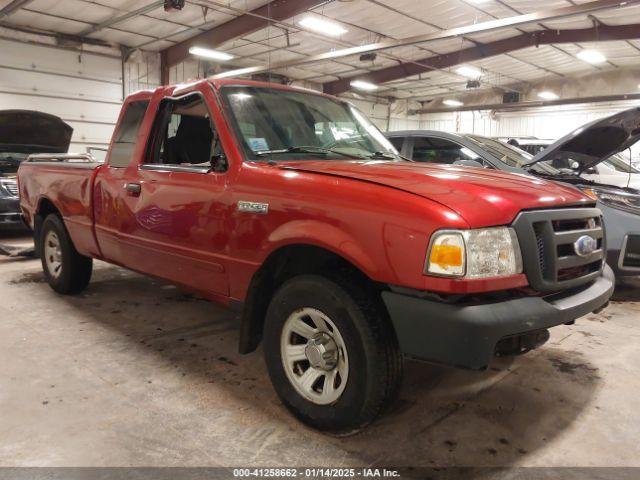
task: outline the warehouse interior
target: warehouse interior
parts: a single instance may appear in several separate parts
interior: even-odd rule
[[[4,228],[0,222],[0,467],[219,467],[231,479],[233,467],[385,467],[437,469],[451,467],[584,467],[582,478],[592,478],[598,467],[640,467],[640,415],[634,401],[640,388],[640,262],[635,275],[616,276],[615,291],[606,307],[553,330],[547,343],[526,355],[498,357],[482,372],[463,370],[407,359],[399,398],[388,413],[354,436],[333,436],[305,426],[288,413],[270,383],[261,348],[244,356],[238,352],[239,315],[165,281],[97,260],[89,288],[78,295],[60,296],[47,286],[40,260],[34,257],[32,232],[26,227]],[[496,138],[555,141],[598,119],[640,107],[640,2],[601,0],[139,0],[0,0],[0,110],[30,110],[54,115],[73,128],[68,152],[87,154],[104,163],[124,100],[131,94],[177,83],[185,88],[199,80],[235,78],[264,81],[332,95],[355,106],[382,132],[436,131]],[[637,142],[617,154],[628,166],[621,189],[640,198],[632,177],[640,179],[640,146]],[[625,213],[640,215],[640,201],[632,199]],[[605,478],[618,478],[615,468]]]

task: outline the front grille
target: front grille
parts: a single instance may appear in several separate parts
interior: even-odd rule
[[[604,229],[600,210],[593,208],[573,208],[569,209],[541,210],[521,212],[516,219],[513,226],[517,234],[522,253],[524,269],[531,287],[538,291],[545,292],[575,287],[589,282],[599,275],[604,265],[605,251],[605,242]],[[591,237],[595,242],[595,251],[582,256],[578,254],[575,243],[584,236]]]
[[[18,188],[17,183],[15,179],[6,179],[2,180],[2,186],[4,186],[10,194],[17,197],[18,195]]]
[[[626,239],[624,244],[622,266],[626,268],[640,268],[640,235],[629,235]]]

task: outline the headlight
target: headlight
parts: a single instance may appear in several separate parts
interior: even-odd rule
[[[492,227],[492,228],[468,230],[446,230],[435,232],[432,238],[425,266],[424,273],[428,275],[476,279],[507,276],[522,273],[522,258],[516,235],[513,229],[505,227]]]
[[[626,192],[621,190],[614,192],[607,190],[603,190],[592,188],[583,188],[582,191],[588,196],[595,200],[598,200],[604,204],[611,207],[629,211],[636,213],[640,213],[640,195]]]

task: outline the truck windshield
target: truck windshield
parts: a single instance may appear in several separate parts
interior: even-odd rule
[[[281,161],[315,158],[338,160],[363,159],[401,160],[395,148],[373,124],[353,106],[321,95],[266,87],[240,86],[226,86],[221,89],[223,100],[248,158],[252,160],[268,160]]]

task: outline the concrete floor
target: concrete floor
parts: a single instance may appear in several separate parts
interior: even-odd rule
[[[0,259],[0,466],[365,466],[369,465],[426,466],[640,466],[640,411],[637,398],[640,387],[640,281],[618,288],[614,302],[602,313],[585,317],[574,326],[556,328],[548,345],[521,358],[496,360],[489,372],[478,373],[439,368],[408,362],[401,399],[394,411],[357,436],[339,439],[319,434],[297,423],[280,404],[268,380],[261,352],[241,357],[237,352],[238,329],[234,316],[212,304],[187,296],[174,287],[98,262],[92,284],[84,294],[72,297],[57,296],[43,281],[39,260]],[[0,242],[19,244],[28,240],[4,237]]]

